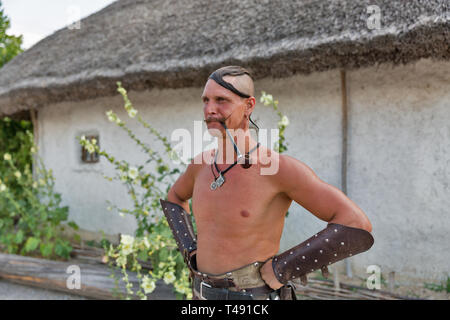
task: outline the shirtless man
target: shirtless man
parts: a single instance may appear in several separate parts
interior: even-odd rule
[[[240,299],[236,296],[223,295],[225,291],[245,292],[245,298],[251,298],[264,291],[250,290],[262,284],[269,293],[284,287],[297,277],[304,279],[307,272],[317,269],[327,272],[326,265],[366,250],[372,245],[373,239],[370,234],[372,226],[364,212],[339,189],[323,181],[304,163],[292,157],[280,154],[257,144],[250,134],[249,120],[256,103],[252,78],[245,69],[234,65],[217,70],[207,81],[202,94],[204,118],[210,133],[218,137],[219,150],[207,150],[197,155],[168,192],[168,202],[162,203],[168,213],[167,204],[179,205],[178,210],[190,213],[188,200],[192,198],[192,208],[197,227],[197,240],[193,234],[193,243],[190,247],[188,260],[195,256],[195,265],[189,265],[195,275],[200,278],[198,285],[194,280],[194,299],[208,299],[206,292],[210,293],[210,299]],[[334,229],[325,229],[300,245],[277,256],[286,214],[293,200]],[[224,174],[225,182],[213,190],[211,185],[224,170],[237,161],[237,163]],[[249,156],[251,165],[248,169],[241,165],[244,157],[237,158],[239,153],[245,154],[252,150]],[[274,174],[262,175],[261,169],[268,166],[279,168]],[[242,281],[237,277],[260,277],[243,288]],[[261,155],[269,155],[270,163],[261,161]],[[237,150],[235,150],[229,134],[231,130],[233,137]],[[221,287],[219,294],[211,291],[216,287]],[[216,166],[212,165],[217,151]],[[240,270],[237,275],[229,271]],[[267,293],[258,298],[270,297]],[[228,281],[217,282],[214,278]]]

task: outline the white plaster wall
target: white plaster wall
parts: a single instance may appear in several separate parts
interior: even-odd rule
[[[317,73],[307,76],[296,76],[285,79],[265,79],[256,83],[256,92],[265,91],[273,95],[275,99],[279,100],[279,108],[288,116],[290,123],[285,132],[288,143],[288,149],[285,153],[298,159],[307,165],[324,181],[341,189],[342,120],[339,72],[331,71],[322,73]],[[280,251],[284,251],[291,247],[296,245],[326,227],[326,222],[320,220],[295,202],[291,206],[285,224]],[[274,113],[260,104],[254,113],[260,114],[260,110],[264,108],[264,116],[263,126],[269,126]]]
[[[372,222],[375,241],[373,248],[364,255],[356,256],[363,265],[378,264],[383,272],[395,271],[397,275],[444,280],[450,273],[450,114],[450,62],[435,62],[423,60],[414,64],[393,68],[387,65],[354,71],[349,74],[350,117],[349,138],[348,195],[365,210]]]
[[[450,132],[449,79],[450,63],[425,61],[393,68],[387,65],[348,72],[349,106],[348,196],[364,210],[372,221],[375,244],[370,251],[351,258],[354,272],[364,277],[368,264],[381,265],[382,272],[395,271],[418,277],[442,279],[448,273],[449,251],[448,245],[449,215]],[[113,168],[103,157],[98,164],[83,164],[80,160],[80,147],[74,137],[91,131],[100,133],[100,145],[116,157],[137,165],[142,164],[147,158],[118,127],[108,121],[104,113],[111,108],[130,125],[138,136],[156,149],[162,150],[138,123],[126,117],[121,97],[117,96],[78,102],[69,102],[47,106],[39,111],[39,136],[40,152],[47,166],[54,170],[57,191],[62,193],[64,204],[70,205],[70,217],[84,229],[94,231],[103,230],[107,233],[133,233],[135,226],[133,218],[122,218],[117,213],[105,210],[107,198],[121,207],[132,208],[125,188],[116,181],[110,182],[102,177],[102,173],[113,176]],[[267,78],[256,82],[256,92],[266,91],[280,101],[280,107],[291,121],[286,133],[289,145],[286,153],[302,161],[312,168],[321,179],[341,189],[342,115],[339,70],[281,79]],[[130,92],[129,97],[140,114],[150,123],[168,137],[176,128],[187,128],[193,135],[194,121],[202,119],[201,88],[154,90],[143,92]],[[291,207],[282,238],[281,251],[298,244],[326,226],[325,222],[319,220],[295,202]],[[277,120],[273,111],[259,103],[251,118],[262,128],[275,128]]]

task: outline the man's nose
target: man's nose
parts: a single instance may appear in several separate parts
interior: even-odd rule
[[[205,102],[204,111],[205,115],[218,115],[218,108],[216,104],[212,102],[207,102],[206,104]]]

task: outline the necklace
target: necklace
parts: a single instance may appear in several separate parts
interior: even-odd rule
[[[241,155],[241,156],[238,156],[237,160],[231,165],[223,171],[220,171],[216,163],[217,157],[218,152],[215,152],[214,165],[220,176],[216,177],[211,162],[211,169],[214,177],[214,181],[211,183],[210,188],[211,190],[215,190],[220,187],[222,186],[225,181],[224,175],[227,172],[233,167],[235,166],[242,156],[238,151],[237,150],[238,155]],[[248,166],[249,154],[258,148],[260,144],[260,142],[258,142],[256,146],[251,150],[245,154],[246,164]],[[244,167],[247,168],[249,167]]]

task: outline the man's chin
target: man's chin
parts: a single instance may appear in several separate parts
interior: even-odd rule
[[[223,138],[223,134],[222,130],[218,127],[222,125],[221,124],[217,122],[212,122],[208,124],[207,123],[207,127],[208,133],[212,136],[221,138],[222,136]]]

